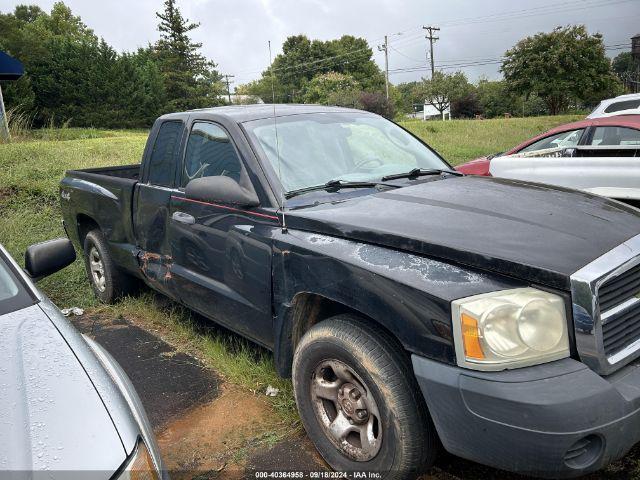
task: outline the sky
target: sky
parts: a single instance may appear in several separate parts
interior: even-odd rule
[[[390,81],[394,84],[416,80],[428,75],[426,31],[421,27],[428,25],[440,27],[434,49],[435,66],[445,71],[463,70],[472,82],[483,76],[492,79],[500,78],[499,58],[521,38],[567,24],[586,24],[589,33],[602,33],[610,57],[630,49],[630,37],[640,32],[640,0],[529,0],[525,1],[503,0],[192,0],[177,0],[177,4],[186,18],[202,25],[192,32],[193,39],[203,44],[202,53],[215,62],[220,73],[234,75],[235,86],[256,79],[269,63],[268,40],[272,45],[273,55],[280,53],[283,41],[290,35],[304,34],[313,39],[329,40],[347,34],[367,38],[374,51],[374,59],[384,69],[384,55],[377,47],[388,36]],[[162,9],[163,0],[65,0],[66,4],[97,34],[119,51],[130,51],[156,41],[159,37],[155,12]],[[5,13],[22,3],[36,4],[48,12],[55,0],[0,0],[0,11]]]

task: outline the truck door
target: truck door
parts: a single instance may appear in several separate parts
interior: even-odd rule
[[[168,242],[167,231],[170,198],[175,188],[175,177],[185,124],[179,120],[167,120],[155,126],[149,137],[154,141],[148,147],[145,155],[142,179],[136,186],[134,205],[134,226],[136,239],[140,250],[138,257],[140,267],[148,283],[154,288],[176,299],[171,282],[171,249]]]
[[[271,247],[262,240],[279,221],[276,217],[256,209],[239,209],[223,203],[209,203],[185,199],[184,188],[190,180],[207,176],[224,175],[238,182],[250,182],[244,165],[230,135],[218,124],[208,121],[193,121],[187,140],[184,159],[178,175],[180,190],[171,197],[169,236],[174,264],[172,270],[173,279],[182,302],[207,317],[268,346],[272,343],[271,286]]]

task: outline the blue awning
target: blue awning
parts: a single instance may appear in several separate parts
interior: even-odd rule
[[[0,50],[0,80],[16,80],[21,77],[24,73],[24,68],[21,62],[5,53]]]

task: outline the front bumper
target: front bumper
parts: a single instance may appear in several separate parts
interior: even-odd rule
[[[524,474],[556,478],[577,476],[596,470],[625,455],[640,438],[640,362],[636,362],[607,377],[601,377],[578,361],[566,359],[542,365],[500,372],[479,372],[444,364],[413,355],[412,359],[414,371],[440,438],[446,450],[460,457],[498,468]]]

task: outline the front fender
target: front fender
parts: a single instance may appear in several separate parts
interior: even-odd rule
[[[294,298],[300,293],[311,293],[348,307],[375,321],[394,334],[408,351],[431,359],[455,364],[455,354],[451,330],[450,303],[454,299],[524,285],[517,281],[438,260],[380,246],[319,234],[292,230],[274,237],[274,253],[273,272],[275,316],[275,352],[277,362],[281,371],[292,354],[292,332],[294,327],[291,312]]]

